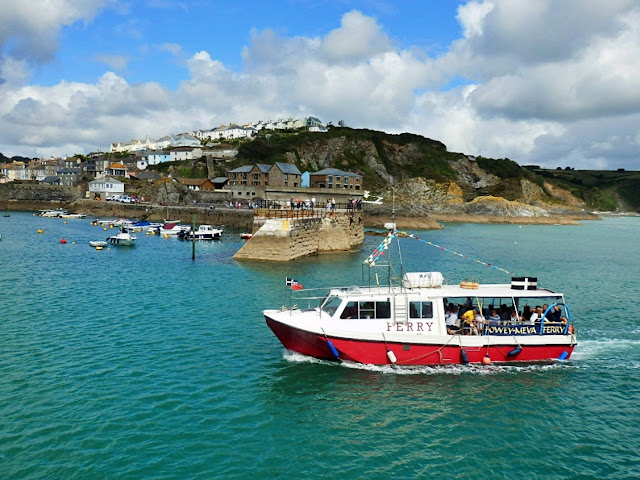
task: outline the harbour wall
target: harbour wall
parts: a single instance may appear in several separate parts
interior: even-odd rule
[[[348,251],[364,242],[364,228],[360,212],[342,212],[338,211],[333,213],[317,212],[310,216],[294,218],[285,217],[275,218],[258,214],[254,219],[254,233],[252,238],[234,255],[233,259],[275,261],[290,261],[305,256],[326,252]]]

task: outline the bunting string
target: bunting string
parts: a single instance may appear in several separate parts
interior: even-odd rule
[[[413,234],[409,234],[405,232],[396,232],[397,235],[401,236],[405,236],[419,241],[428,245],[432,246],[441,250],[455,255],[460,257],[495,269],[515,277],[516,273],[500,267],[496,265],[479,260],[449,249],[436,244],[430,241],[425,240]]]
[[[391,231],[380,244],[363,263],[367,264],[371,266],[375,266],[375,262],[379,257],[384,255],[388,249],[392,241],[396,236],[395,232]]]

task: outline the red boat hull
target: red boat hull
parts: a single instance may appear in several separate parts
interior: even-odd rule
[[[347,338],[327,337],[286,325],[265,316],[268,325],[287,350],[321,359],[338,360],[330,349],[328,341],[334,346],[340,359],[359,363],[380,365],[391,364],[386,351],[391,350],[396,358],[396,365],[439,365],[467,363],[483,363],[487,354],[492,363],[521,363],[551,362],[562,356],[569,358],[573,351],[575,345],[527,345],[522,347],[520,352],[511,356],[518,345],[511,343],[478,347],[461,347],[457,345],[417,344],[356,340]]]

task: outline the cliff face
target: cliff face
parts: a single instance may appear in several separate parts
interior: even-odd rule
[[[314,171],[331,167],[363,174],[365,189],[385,198],[386,206],[370,210],[373,214],[390,215],[392,196],[398,206],[396,213],[408,217],[438,214],[445,215],[476,215],[542,217],[558,214],[567,215],[580,215],[586,205],[567,190],[544,180],[542,176],[537,175],[507,159],[494,160],[471,157],[463,154],[449,152],[442,143],[415,135],[391,135],[380,132],[340,128],[330,130],[329,134],[300,133],[287,137],[270,135],[267,139],[259,139],[244,148],[240,148],[237,164],[282,162],[295,163],[301,171]]]

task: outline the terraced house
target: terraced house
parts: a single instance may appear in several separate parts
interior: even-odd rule
[[[309,174],[310,188],[346,189],[357,190],[361,190],[362,186],[362,176],[351,172],[346,172],[336,168],[328,168],[315,172]]]
[[[253,186],[255,187],[264,186],[301,187],[301,173],[295,165],[285,163],[277,162],[272,165],[258,164],[242,166],[228,172],[229,181],[229,185],[234,186]]]

